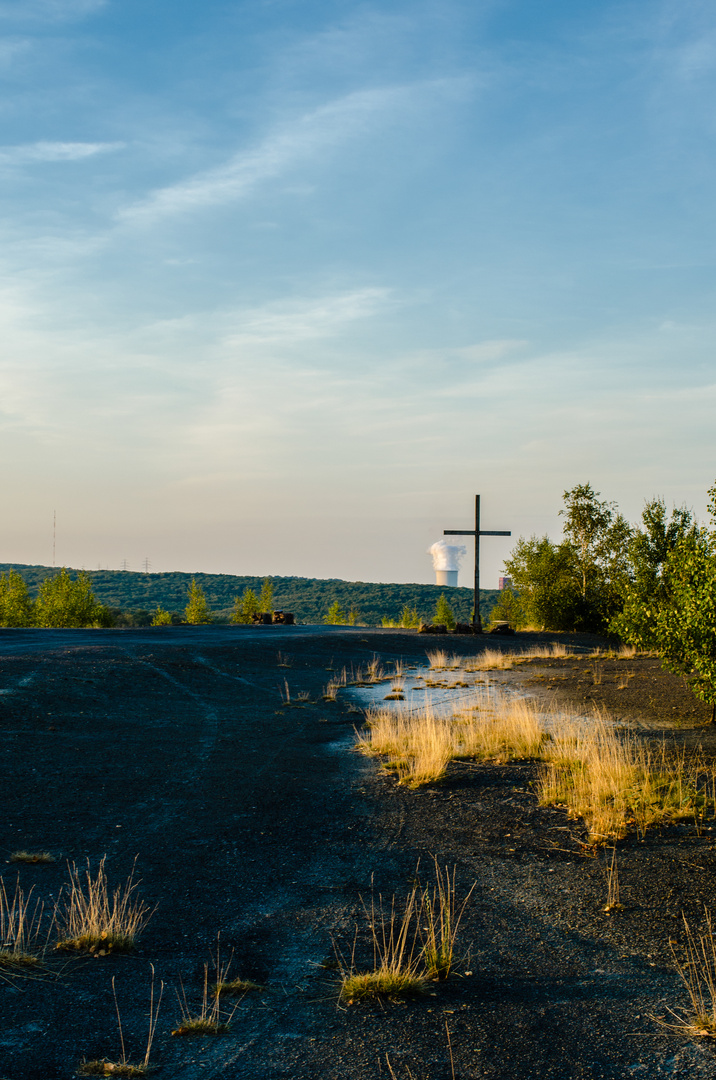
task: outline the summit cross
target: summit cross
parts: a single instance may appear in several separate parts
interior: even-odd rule
[[[480,613],[480,590],[479,570],[480,536],[511,536],[511,531],[481,530],[480,525],[480,495],[475,495],[475,530],[444,530],[444,535],[475,536],[474,596],[474,606],[472,623],[474,632],[481,633],[482,627]]]

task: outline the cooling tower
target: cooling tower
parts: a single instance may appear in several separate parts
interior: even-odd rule
[[[446,570],[436,569],[436,585],[441,586],[454,587],[458,587],[458,570]]]

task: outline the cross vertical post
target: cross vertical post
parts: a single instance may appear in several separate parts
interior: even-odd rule
[[[477,628],[479,633],[482,629],[480,611],[480,589],[479,566],[480,544],[480,495],[475,495],[475,555],[474,578],[474,595],[473,626]]]
[[[475,539],[474,593],[474,605],[472,623],[474,633],[482,633],[482,627],[480,611],[480,583],[479,572],[480,536],[484,535],[497,536],[510,536],[512,531],[480,530],[480,494],[475,496],[475,530],[458,530],[444,529],[444,535],[473,535]]]

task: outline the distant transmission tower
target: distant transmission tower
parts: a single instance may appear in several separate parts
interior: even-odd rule
[[[52,561],[53,569],[56,565],[56,509],[53,512],[53,563]]]
[[[129,567],[127,559],[126,558],[122,560],[122,564],[121,569],[124,571],[128,571]]]
[[[143,563],[143,568],[145,573],[148,573],[150,569],[151,564],[147,556],[144,560]]]

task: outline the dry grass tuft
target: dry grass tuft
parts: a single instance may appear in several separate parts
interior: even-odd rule
[[[55,862],[55,858],[50,852],[44,851],[39,851],[31,852],[23,850],[12,852],[9,862],[13,863],[47,865]]]
[[[522,699],[505,697],[493,689],[483,687],[476,690],[474,698],[448,716],[436,715],[429,705],[414,708],[368,710],[366,714],[366,728],[359,737],[358,746],[364,753],[383,755],[387,768],[396,772],[400,782],[415,787],[442,779],[451,760],[470,758],[508,760],[512,758],[522,759],[538,756],[545,736],[534,708]]]
[[[126,1049],[114,978],[112,978],[112,988],[117,1018],[121,1048],[121,1059],[117,1062],[104,1058],[99,1060],[83,1061],[77,1069],[79,1075],[135,1077],[146,1075],[153,1068],[150,1064],[150,1057],[165,983],[160,984],[159,994],[155,1004],[155,968],[151,964],[151,974],[149,1024],[148,1036],[144,1058],[140,1063],[134,1064],[127,1060]]]
[[[201,1005],[194,1010],[189,1007],[183,985],[181,983],[181,997],[177,991],[177,997],[181,1013],[181,1020],[177,1028],[172,1031],[173,1036],[217,1036],[229,1033],[232,1019],[238,1005],[237,1003],[227,1016],[222,1012],[220,1002],[223,992],[219,988],[229,984],[227,977],[231,960],[225,966],[221,965],[217,948],[216,976],[211,993],[209,987],[209,964],[204,965],[203,995]]]
[[[448,977],[453,966],[456,938],[465,909],[474,889],[474,884],[462,902],[458,903],[456,893],[456,867],[451,875],[448,866],[441,870],[436,857],[434,863],[436,881],[434,886],[424,889],[421,899],[420,923],[423,935],[423,960],[428,978],[443,980]]]
[[[508,670],[512,668],[516,658],[516,654],[512,652],[506,652],[496,649],[487,648],[482,653],[470,658],[466,662],[465,671],[472,672],[486,670]]]
[[[590,721],[563,719],[552,730],[550,740],[545,743],[543,754],[548,763],[540,777],[538,791],[540,804],[565,804],[571,816],[583,818],[589,829],[591,842],[600,843],[625,836],[631,825],[642,833],[649,827],[662,821],[713,813],[715,806],[713,776],[698,758],[688,759],[685,754],[669,755],[664,745],[654,748],[629,731],[617,730],[604,714],[597,713]]]
[[[383,902],[380,896],[377,903],[372,895],[370,907],[363,906],[371,933],[373,950],[373,963],[370,971],[357,971],[355,965],[355,945],[349,968],[340,961],[342,977],[339,999],[348,1004],[369,997],[398,997],[419,994],[426,988],[418,939],[418,919],[419,910],[418,889],[416,885],[409,893],[401,910],[393,897],[387,915],[383,910]]]
[[[245,980],[238,978],[216,983],[214,987],[214,992],[216,995],[235,996],[241,996],[247,993],[263,989],[260,985],[249,980]]]
[[[684,1016],[669,1009],[674,1022],[656,1021],[674,1033],[695,1037],[716,1037],[716,942],[714,938],[711,913],[705,908],[705,928],[696,938],[684,916],[686,934],[685,959],[680,960],[674,947],[674,942],[670,942],[677,970],[686,988],[690,1002],[690,1015]]]
[[[416,884],[400,906],[393,897],[388,912],[384,911],[382,897],[372,897],[370,907],[363,907],[371,934],[373,950],[373,963],[369,970],[357,970],[355,962],[355,941],[349,966],[339,957],[342,981],[339,999],[349,1004],[370,997],[404,997],[423,993],[428,981],[447,978],[452,968],[457,934],[464,911],[475,886],[471,888],[464,900],[458,901],[456,893],[456,870],[441,869],[435,858],[435,885],[424,887]]]
[[[40,945],[39,937],[42,919],[43,905],[38,901],[32,902],[32,888],[26,897],[17,880],[12,899],[8,895],[4,881],[0,880],[0,972],[7,974],[31,974],[41,966],[44,947]]]
[[[100,862],[96,875],[93,877],[88,859],[87,869],[82,874],[73,863],[69,867],[70,882],[67,897],[63,904],[61,895],[55,910],[55,919],[58,929],[57,949],[88,952],[100,957],[113,952],[127,952],[132,950],[142,930],[153,913],[146,904],[136,898],[138,883],[134,881],[134,867],[126,883],[117,887],[110,893],[105,869],[106,855]]]

